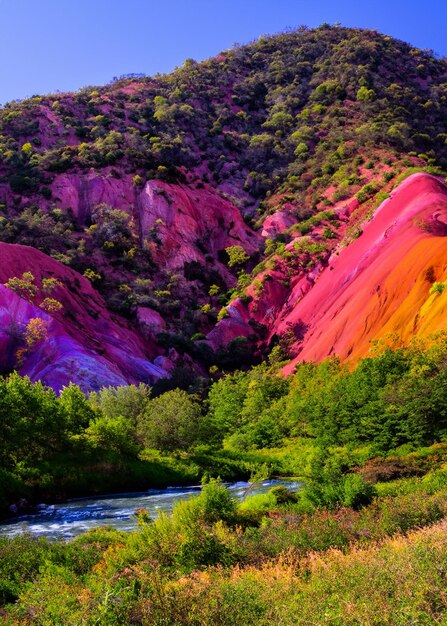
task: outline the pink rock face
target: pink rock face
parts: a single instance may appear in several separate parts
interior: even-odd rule
[[[402,342],[446,328],[447,300],[429,293],[432,282],[437,281],[447,284],[447,188],[440,180],[425,174],[418,174],[410,177],[382,204],[368,223],[363,225],[363,234],[350,245],[324,258],[310,270],[297,263],[295,276],[279,257],[274,268],[261,272],[246,290],[247,299],[235,299],[227,309],[228,317],[220,321],[207,335],[206,341],[213,349],[220,349],[236,337],[252,335],[255,328],[269,340],[276,334],[297,337],[291,352],[297,355],[285,372],[290,372],[296,362],[322,359],[334,354],[343,359],[356,359],[368,353],[370,342],[396,333]],[[0,243],[0,283],[30,270],[41,287],[41,278],[56,277],[60,283],[53,295],[64,305],[61,311],[47,315],[38,306],[44,295],[38,295],[31,305],[3,286],[0,291],[0,366],[4,372],[14,367],[24,330],[30,319],[39,317],[45,322],[46,338],[25,355],[20,370],[59,389],[73,379],[85,389],[142,381],[152,382],[165,375],[179,360],[178,355],[161,356],[153,337],[166,329],[165,321],[154,309],[140,307],[137,312],[139,335],[125,320],[109,314],[102,298],[84,277],[33,248]],[[63,208],[72,208],[81,223],[89,219],[92,209],[102,202],[132,214],[143,242],[158,268],[178,271],[191,262],[216,268],[228,283],[234,278],[219,260],[220,253],[228,246],[240,244],[250,255],[259,249],[261,238],[247,227],[236,207],[208,187],[197,188],[151,180],[141,189],[134,188],[130,175],[120,179],[93,173],[85,175],[60,175],[52,186]],[[290,215],[286,212],[268,220],[264,234],[288,227]],[[287,248],[293,252],[293,241]]]
[[[186,186],[170,184],[156,180],[147,182],[138,199],[139,209],[139,220],[144,238],[149,242],[151,238],[159,241],[150,248],[158,264],[171,270],[183,268],[184,263],[195,261],[203,264],[207,263],[205,255],[210,254],[216,259],[219,252],[232,245],[241,245],[249,255],[259,247],[259,237],[244,222],[236,207],[209,189],[192,189]],[[224,266],[220,265],[221,272],[225,272]]]
[[[137,319],[140,326],[145,327],[149,330],[156,333],[162,331],[166,329],[166,324],[164,320],[160,314],[156,311],[150,308],[142,307],[137,307]]]
[[[281,312],[288,294],[289,290],[281,281],[282,276],[275,272],[270,272],[262,282],[262,291],[258,296],[252,286],[248,291],[249,295],[253,295],[253,300],[249,305],[249,309],[250,317],[260,323],[266,325],[269,329],[275,324],[277,319]]]
[[[277,234],[283,232],[293,224],[297,221],[288,211],[284,210],[278,210],[273,214],[267,217],[264,222],[262,230],[261,235],[266,238],[273,238]]]
[[[320,361],[334,354],[343,360],[355,360],[369,353],[372,341],[379,340],[390,343],[397,336],[400,345],[406,345],[414,336],[429,337],[432,333],[447,330],[447,296],[429,293],[434,281],[447,285],[447,185],[428,174],[415,174],[402,183],[378,209],[369,222],[363,225],[363,234],[349,246],[336,250],[325,263],[318,263],[309,271],[302,270],[288,280],[278,261],[277,269],[261,272],[245,292],[252,299],[246,305],[238,298],[227,308],[229,317],[219,322],[206,338],[213,347],[221,347],[238,335],[249,336],[252,331],[251,320],[266,327],[269,339],[275,335],[287,337],[292,343],[290,352],[296,356],[284,370],[287,374],[292,372],[295,364],[302,361]]]
[[[32,248],[0,243],[0,284],[29,270],[33,273],[39,285],[42,278],[56,277],[61,284],[53,295],[64,307],[49,317],[47,339],[25,358],[20,372],[30,374],[34,380],[40,378],[58,390],[72,379],[86,389],[138,381],[152,382],[165,375],[172,366],[172,360],[155,364],[149,360],[157,357],[160,352],[155,343],[154,336],[166,329],[166,323],[155,310],[140,307],[137,312],[139,333],[132,330],[127,323],[108,312],[105,303],[87,279],[51,258]],[[241,245],[249,255],[258,250],[262,239],[245,224],[237,208],[209,187],[197,189],[187,186],[169,184],[158,180],[149,181],[142,189],[133,185],[132,176],[123,174],[118,179],[106,169],[101,172],[60,174],[53,180],[51,202],[67,212],[71,212],[81,226],[89,223],[95,206],[103,203],[126,212],[132,216],[143,246],[148,249],[154,262],[161,270],[182,271],[187,263],[193,262],[218,272],[229,285],[235,278],[218,257],[227,246]],[[2,301],[5,319],[2,326],[0,367],[5,371],[17,365],[14,360],[21,341],[9,339],[5,328],[17,323],[22,333],[30,319],[43,313],[38,306],[43,297],[38,296],[32,306],[25,302],[25,312],[8,313],[8,300],[17,301],[13,293],[5,292]],[[234,331],[230,338],[244,333]]]
[[[441,296],[430,295],[430,288],[434,280],[444,282],[447,277],[447,187],[437,179],[426,174],[415,174],[402,183],[379,208],[370,222],[364,226],[362,235],[348,247],[341,249],[338,256],[334,255],[313,286],[307,293],[301,294],[302,285],[298,282],[290,297],[295,303],[292,309],[285,309],[273,328],[274,332],[280,333],[298,325],[306,330],[304,337],[298,344],[299,354],[284,371],[289,374],[298,361],[319,361],[334,354],[343,359],[356,359],[368,353],[371,340],[396,336],[403,345],[416,335],[427,337],[432,333],[446,328],[446,305]]]
[[[20,369],[20,373],[29,375],[33,381],[38,379],[58,390],[72,381],[87,391],[104,386],[134,383],[144,381],[151,383],[166,375],[166,371],[149,360],[148,347],[138,335],[129,328],[124,320],[110,315],[101,297],[93,288],[87,279],[48,256],[30,247],[0,243],[0,280],[2,284],[12,277],[20,276],[26,271],[31,271],[36,279],[36,284],[40,287],[42,278],[55,278],[61,283],[52,296],[62,303],[62,309],[50,315],[37,306],[43,297],[39,294],[32,304],[21,298],[14,292],[0,284],[0,368],[6,371],[15,365],[17,349],[23,345],[21,338],[30,319],[39,318],[44,322],[46,329],[46,338],[38,343],[26,354]]]
[[[228,345],[228,343],[237,337],[248,337],[254,333],[253,327],[248,323],[254,318],[243,303],[239,297],[231,302],[226,308],[228,317],[221,320],[206,336],[206,343],[214,350],[218,350]]]
[[[56,177],[52,185],[53,200],[64,210],[71,210],[80,224],[88,222],[95,207],[103,203],[126,212],[133,217],[141,235],[142,243],[150,250],[152,257],[163,269],[176,270],[183,269],[184,264],[193,261],[203,264],[207,264],[206,255],[212,256],[222,275],[229,279],[227,268],[216,260],[219,252],[232,245],[241,245],[249,255],[260,247],[261,238],[245,224],[238,209],[210,188],[196,189],[186,186],[170,184],[157,180],[148,181],[142,190],[134,186],[130,174],[117,179],[110,174],[102,175],[92,172],[86,175],[72,174],[62,174]]]
[[[240,319],[230,317],[220,321],[218,325],[207,335],[206,342],[213,350],[217,350],[226,346],[229,342],[237,337],[247,337],[253,333],[253,329],[246,323]]]
[[[71,209],[77,220],[82,224],[89,220],[93,208],[99,204],[104,203],[113,208],[122,210],[132,214],[137,198],[137,193],[132,183],[132,176],[124,175],[119,179],[110,175],[98,175],[95,171],[85,175],[73,174],[62,174],[57,176],[51,186],[53,199],[61,208],[66,210]]]

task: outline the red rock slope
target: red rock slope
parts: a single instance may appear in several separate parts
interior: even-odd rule
[[[171,184],[158,180],[149,180],[141,190],[132,185],[132,175],[124,175],[119,179],[92,171],[86,175],[64,174],[57,176],[52,185],[53,197],[62,209],[71,211],[81,225],[89,220],[93,209],[103,203],[111,207],[125,211],[135,220],[143,248],[150,249],[153,260],[160,268],[177,271],[183,269],[185,263],[193,261],[205,265],[212,256],[214,266],[226,280],[232,280],[225,265],[219,262],[219,252],[229,246],[240,244],[250,255],[260,247],[261,237],[246,225],[238,209],[230,202],[219,195],[211,186],[202,184],[202,188],[194,188],[187,185]],[[153,243],[155,233],[158,244]]]
[[[447,185],[427,174],[415,174],[402,183],[380,207],[363,229],[363,234],[353,243],[332,256],[327,267],[323,270],[311,290],[302,297],[292,289],[287,302],[296,302],[290,310],[286,301],[281,314],[271,328],[271,334],[284,332],[297,326],[305,330],[304,337],[297,346],[299,354],[285,370],[290,373],[297,362],[314,360],[319,361],[331,355],[338,355],[342,360],[358,358],[368,353],[372,341],[395,334],[402,343],[407,342],[414,336],[424,337],[447,327],[447,293],[429,293],[433,283],[447,281]]]
[[[107,310],[103,300],[87,279],[54,259],[33,248],[19,245],[0,243],[0,371],[6,371],[17,365],[17,350],[24,345],[23,339],[29,319],[40,318],[45,326],[45,337],[36,343],[26,354],[20,367],[20,373],[29,375],[32,380],[41,380],[58,391],[72,380],[86,390],[96,389],[102,386],[119,385],[144,381],[150,383],[166,375],[166,371],[148,359],[155,356],[152,346],[146,343],[126,325],[125,320],[112,316]],[[36,285],[40,287],[42,278],[56,278],[59,285],[51,296],[63,304],[59,312],[47,313],[38,306],[44,297],[44,293],[38,293],[32,304],[3,285],[10,277],[19,276],[30,270],[36,279]]]

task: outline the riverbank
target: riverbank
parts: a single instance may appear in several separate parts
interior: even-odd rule
[[[178,455],[165,455],[153,450],[143,451],[141,459],[128,458],[112,453],[91,455],[68,454],[37,465],[31,474],[15,475],[8,485],[9,496],[0,509],[0,521],[5,521],[17,515],[32,512],[32,507],[44,502],[49,505],[58,504],[74,498],[98,497],[103,494],[119,494],[125,492],[146,492],[151,489],[163,489],[173,485],[180,487],[199,484],[205,475],[223,480],[225,482],[246,481],[263,466],[264,473],[287,477],[290,467],[283,467],[280,456],[272,451],[240,453],[202,446],[191,452]]]
[[[0,523],[0,537],[12,538],[24,533],[28,533],[37,538],[45,537],[52,540],[57,539],[67,540],[82,533],[104,525],[120,530],[128,532],[137,528],[136,510],[146,510],[152,520],[162,513],[170,513],[177,502],[199,495],[201,491],[201,485],[190,485],[185,487],[174,486],[163,489],[151,489],[145,492],[133,493],[108,494],[97,497],[81,498],[58,504],[41,504],[22,514]],[[241,500],[248,494],[253,495],[266,494],[271,488],[282,485],[295,492],[302,484],[296,481],[272,479],[253,483],[241,481],[226,485],[232,497]]]
[[[67,542],[52,542],[23,534],[11,540],[0,538],[0,615],[6,625],[34,623],[95,624],[120,624],[196,626],[202,624],[265,626],[277,622],[288,626],[311,623],[346,625],[379,623],[401,626],[411,623],[440,624],[447,614],[445,595],[447,490],[447,471],[441,466],[422,475],[376,483],[376,496],[364,507],[312,508],[304,490],[298,498],[288,491],[272,489],[236,505],[228,489],[211,482],[198,497],[176,503],[172,515],[161,515],[153,522],[144,509],[137,512],[139,529],[132,533],[110,528],[95,528]]]

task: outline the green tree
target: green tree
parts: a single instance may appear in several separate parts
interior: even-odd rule
[[[112,450],[122,455],[135,457],[140,447],[138,443],[136,430],[130,421],[121,415],[117,416],[107,417],[100,415],[92,420],[85,432],[85,436],[89,444],[94,448],[101,450]]]
[[[201,411],[199,403],[195,400],[185,391],[177,388],[148,401],[147,405],[140,419],[139,430],[143,443],[147,447],[171,451],[189,449],[199,438],[201,427]]]
[[[229,258],[228,263],[229,267],[241,266],[247,262],[250,257],[240,245],[235,245],[225,248],[225,250]]]
[[[209,423],[211,432],[215,438],[220,439],[233,432],[242,426],[241,415],[243,403],[246,396],[249,381],[248,374],[239,371],[215,382],[212,386],[209,393],[208,400],[209,409],[207,419]]]
[[[362,102],[372,102],[375,98],[376,95],[373,89],[369,89],[365,86],[361,86],[357,92],[356,99],[357,97],[357,101]]]
[[[60,412],[64,422],[67,432],[73,434],[77,434],[87,427],[91,420],[95,418],[95,413],[81,389],[77,385],[70,383],[67,387],[63,387],[59,397],[59,404]]]
[[[141,384],[137,386],[135,385],[102,388],[99,392],[92,392],[89,397],[89,403],[93,409],[101,412],[105,417],[110,419],[122,416],[128,420],[131,424],[136,425],[138,417],[142,414],[149,399],[150,390],[147,385]]]
[[[33,384],[29,378],[13,373],[5,379],[0,379],[0,414],[2,418],[2,427],[0,431],[0,458],[4,468],[13,468],[18,461],[25,466],[32,464],[39,460],[48,458],[54,452],[63,448],[66,440],[64,432],[64,423],[60,415],[58,399],[53,391],[43,386],[41,382]]]
[[[35,278],[33,274],[29,271],[22,273],[22,277],[13,277],[8,280],[5,284],[6,287],[14,291],[21,297],[29,301],[33,301],[38,292],[38,288],[35,282]]]

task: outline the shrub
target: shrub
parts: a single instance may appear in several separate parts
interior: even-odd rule
[[[164,450],[184,450],[189,448],[198,438],[201,422],[201,412],[200,405],[185,391],[177,388],[167,392],[156,398],[149,400],[140,421],[139,427],[140,435],[146,447]]]
[[[372,102],[375,98],[376,95],[374,90],[373,89],[369,89],[365,86],[361,86],[357,92],[357,101],[362,102]]]
[[[219,479],[211,479],[207,482],[203,483],[202,491],[198,499],[203,520],[209,523],[221,520],[231,523],[235,521],[236,515],[236,501],[231,495],[229,491],[224,485],[220,483]]]
[[[434,282],[429,291],[430,294],[442,294],[445,288],[445,284],[440,282]]]
[[[275,495],[271,490],[265,494],[257,494],[248,497],[239,504],[238,511],[244,515],[248,515],[253,518],[259,518],[259,514],[266,513],[276,508],[278,503]]]
[[[250,257],[240,245],[235,245],[225,248],[225,250],[228,256],[228,266],[230,267],[241,266],[247,262]]]
[[[376,494],[376,490],[372,484],[366,482],[360,474],[348,474],[343,481],[343,493],[341,501],[341,504],[352,508],[356,510],[364,506],[368,505]]]

